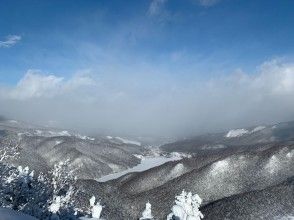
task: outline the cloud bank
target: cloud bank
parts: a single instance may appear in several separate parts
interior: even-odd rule
[[[21,39],[21,36],[15,35],[8,35],[4,41],[0,41],[0,48],[8,48],[13,46],[18,43]]]
[[[125,78],[124,74],[116,75],[97,74],[92,71],[85,71],[74,74],[67,78],[60,77],[54,74],[47,74],[37,70],[28,70],[15,86],[0,86],[0,113],[9,117],[46,125],[54,120],[58,126],[96,133],[112,133],[130,135],[191,135],[199,133],[216,131],[228,128],[269,123],[294,119],[294,63],[281,60],[271,60],[260,65],[254,73],[248,73],[238,70],[229,75],[212,78],[208,80],[191,80],[179,82],[168,75],[140,75]]]

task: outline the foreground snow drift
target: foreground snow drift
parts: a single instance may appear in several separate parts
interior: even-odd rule
[[[26,215],[20,212],[15,211],[15,210],[4,208],[0,208],[0,219],[3,220],[37,220],[37,219],[28,215]]]

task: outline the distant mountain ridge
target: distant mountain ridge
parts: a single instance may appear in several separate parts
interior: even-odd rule
[[[269,143],[277,142],[290,141],[294,141],[294,121],[289,122],[285,122],[272,125],[261,125],[254,127],[233,129],[226,132],[199,135],[192,138],[181,140],[175,142],[162,145],[161,148],[162,150],[170,152],[176,151],[181,152],[187,152],[202,153],[204,149],[204,151],[211,150],[216,151],[214,150],[222,151],[226,148],[232,148],[235,146],[239,146],[243,145],[245,146]]]

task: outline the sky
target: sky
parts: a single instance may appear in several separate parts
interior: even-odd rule
[[[246,126],[272,123],[294,119],[294,62],[293,58],[294,40],[294,0],[131,0],[127,1],[95,0],[23,0],[0,0],[0,114],[8,117],[44,125],[75,129],[83,132],[132,135],[190,135]]]

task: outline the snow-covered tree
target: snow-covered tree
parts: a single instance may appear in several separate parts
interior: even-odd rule
[[[75,193],[74,185],[76,181],[76,177],[74,176],[73,171],[69,169],[68,165],[69,163],[69,159],[64,162],[60,162],[57,164],[55,164],[53,170],[50,172],[52,177],[51,180],[52,196],[49,200],[50,205],[49,210],[52,214],[51,219],[75,219],[74,212],[75,214],[73,200],[72,198]]]
[[[95,196],[92,196],[89,201],[90,203],[90,207],[91,217],[82,217],[78,219],[83,220],[99,220],[102,218],[100,218],[103,207],[100,203],[100,201],[96,202],[96,200]]]
[[[52,219],[75,219],[74,212],[73,196],[75,192],[73,185],[76,180],[68,168],[67,163],[61,163],[55,166],[51,173],[45,174],[41,173],[37,176],[34,175],[34,171],[30,171],[28,167],[23,168],[22,166],[16,167],[0,161],[0,207],[10,208],[36,217],[39,219],[48,219],[49,217]]]
[[[197,194],[193,195],[192,194],[191,192],[188,193],[183,190],[181,194],[178,196],[176,196],[175,204],[172,208],[172,213],[171,213],[167,216],[167,220],[171,220],[175,219],[180,220],[199,220],[203,219],[204,215],[200,212],[199,208],[202,202],[202,199]]]
[[[100,219],[101,213],[103,208],[99,201],[95,203],[96,199],[95,196],[92,196],[91,200],[90,198],[90,203],[92,215],[92,218],[96,219]]]
[[[33,193],[31,189],[31,183],[34,175],[34,171],[30,172],[28,167],[22,168],[20,165],[17,169],[13,167],[6,166],[6,169],[9,169],[8,173],[3,177],[2,188],[2,193],[4,193],[5,194],[3,202],[2,207],[7,207],[12,208],[16,210],[23,210],[26,205],[28,201],[28,199],[31,195]]]
[[[152,220],[153,218],[151,210],[151,204],[148,202],[147,201],[145,208],[145,209],[142,213],[142,218],[141,216],[140,220]]]

